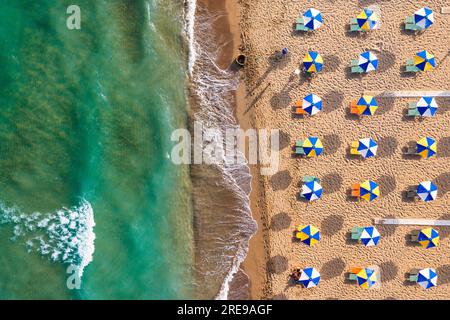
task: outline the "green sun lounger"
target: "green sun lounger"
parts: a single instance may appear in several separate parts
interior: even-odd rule
[[[320,179],[314,176],[304,176],[302,179],[302,181],[306,183],[306,182],[310,182],[315,181],[319,183],[320,183]]]
[[[358,59],[355,59],[351,61],[351,72],[354,73],[364,73],[364,70],[357,64],[359,63]]]
[[[300,155],[305,155],[305,153],[303,147],[303,140],[297,140],[295,144],[295,154]]]
[[[409,281],[412,282],[417,282],[418,280],[418,274],[410,274],[408,278]]]
[[[408,16],[405,20],[405,30],[417,31],[421,29],[415,24],[414,17],[412,16]]]
[[[304,23],[304,19],[301,17],[300,17],[296,19],[296,23],[295,28],[296,31],[309,31],[309,29],[305,27]]]
[[[362,227],[353,227],[351,233],[351,239],[354,240],[359,240],[361,236],[363,229]]]
[[[418,72],[419,70],[414,64],[414,59],[411,58],[406,61],[406,71],[409,72]]]
[[[420,114],[417,108],[417,107],[413,108],[409,108],[408,111],[407,115],[410,117],[415,117],[420,116]]]
[[[356,18],[354,18],[350,20],[350,31],[354,32],[361,31],[363,30],[359,27],[359,26]]]
[[[355,281],[357,280],[357,275],[353,273],[350,273],[348,276],[348,280]]]

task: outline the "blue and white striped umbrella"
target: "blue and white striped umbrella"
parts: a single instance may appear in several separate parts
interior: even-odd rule
[[[427,202],[435,200],[437,197],[437,193],[438,191],[437,186],[430,181],[426,181],[420,183],[417,188],[417,193],[420,198],[424,201]]]
[[[315,30],[319,28],[322,25],[323,21],[321,13],[318,9],[310,8],[303,14],[304,26],[310,30]]]
[[[361,54],[360,55],[358,61],[358,66],[362,68],[363,71],[367,73],[367,72],[374,71],[378,68],[378,59],[376,55],[370,51],[368,51]]]
[[[306,96],[305,96],[302,103],[302,109],[306,112],[311,116],[316,114],[322,110],[322,99],[318,96],[314,94],[310,94]]]
[[[378,146],[376,142],[373,139],[369,138],[365,138],[359,140],[357,151],[362,157],[367,158],[374,157],[376,154]]]
[[[417,103],[417,109],[420,115],[424,117],[432,117],[436,114],[438,107],[437,103],[434,97],[421,97],[419,101]]]
[[[423,7],[415,12],[414,15],[414,21],[415,25],[422,29],[426,29],[430,27],[434,22],[434,15],[433,11],[429,8],[427,7]]]
[[[323,191],[323,189],[321,185],[316,181],[310,181],[306,183],[302,186],[302,190],[301,195],[306,199],[309,201],[312,201],[320,199],[322,195]]]
[[[318,286],[320,279],[320,274],[316,269],[312,267],[309,267],[302,270],[299,281],[305,288],[310,288]]]
[[[432,268],[426,268],[426,269],[419,270],[417,283],[421,286],[426,289],[428,289],[432,287],[437,286],[437,279],[438,279],[436,270]]]
[[[376,228],[372,226],[368,227],[365,227],[362,232],[360,237],[360,241],[366,246],[376,246],[378,243],[380,239],[380,234]]]

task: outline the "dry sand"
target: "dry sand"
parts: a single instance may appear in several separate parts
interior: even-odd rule
[[[255,188],[252,199],[253,214],[259,222],[260,232],[252,241],[249,256],[244,266],[252,281],[252,298],[299,299],[442,299],[450,297],[450,228],[437,228],[441,233],[441,246],[428,250],[407,244],[406,237],[416,227],[377,227],[383,236],[378,247],[366,247],[348,242],[348,232],[356,225],[371,225],[374,217],[450,219],[450,99],[437,99],[440,107],[437,117],[418,121],[407,120],[404,116],[406,104],[415,99],[378,99],[380,108],[375,116],[357,119],[348,116],[349,101],[366,91],[381,90],[450,90],[450,15],[439,14],[441,6],[450,6],[450,0],[409,1],[403,0],[381,1],[336,1],[241,0],[241,28],[244,51],[249,56],[249,63],[245,70],[248,95],[245,107],[238,107],[237,117],[258,128],[280,129],[281,137],[280,167],[278,173],[270,177],[254,177],[260,188]],[[381,28],[364,36],[351,35],[347,32],[349,19],[356,16],[364,6],[375,5],[382,11]],[[345,282],[345,273],[353,266],[379,265],[382,277],[380,290],[365,290]],[[427,135],[438,139],[439,156],[434,159],[424,160],[404,159],[400,150],[410,141]],[[325,62],[324,71],[312,80],[290,81],[290,77],[309,49],[322,53]],[[436,21],[429,30],[419,35],[406,34],[401,28],[404,18],[423,6],[434,8]],[[411,77],[401,72],[406,60],[422,48],[435,54],[438,66],[436,70]],[[401,195],[407,187],[426,180],[434,180],[440,189],[439,198],[431,203],[405,202]],[[324,99],[324,110],[316,116],[302,119],[292,118],[290,105],[309,93],[316,93]],[[292,158],[291,146],[296,139],[302,139],[310,135],[318,135],[322,140],[326,150],[320,157],[310,159]],[[351,184],[365,179],[372,179],[379,183],[382,196],[371,203],[350,201],[346,195]],[[318,288],[306,289],[288,284],[289,272],[295,266],[313,266],[321,272],[322,280]],[[293,24],[297,16],[311,6],[321,10],[325,24],[314,33],[298,34],[293,32]],[[365,50],[373,50],[380,60],[379,71],[360,77],[349,76],[348,64]],[[419,286],[405,284],[405,275],[411,268],[435,267],[439,274],[439,286],[426,291]],[[379,153],[375,159],[361,160],[347,157],[350,141],[363,137],[372,137],[379,142]],[[314,175],[321,178],[325,193],[319,201],[308,203],[297,200],[301,178],[305,175]],[[310,223],[319,227],[322,233],[322,241],[312,248],[292,240],[292,233],[296,225]],[[290,60],[274,65],[268,60],[269,54],[284,47],[290,48]],[[271,85],[257,100],[259,94],[270,81]]]

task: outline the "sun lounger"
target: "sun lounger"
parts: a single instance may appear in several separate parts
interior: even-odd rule
[[[417,282],[418,280],[418,276],[419,270],[416,269],[409,272],[408,279],[408,281],[413,282]]]
[[[320,183],[320,179],[314,176],[304,176],[302,179],[302,181],[306,183],[307,182],[315,181],[319,183]]]
[[[408,109],[408,111],[407,116],[411,117],[415,117],[420,116],[420,114],[417,108],[412,108]]]
[[[357,280],[357,275],[354,273],[349,273],[348,278],[348,280],[355,281]]]
[[[359,142],[357,141],[352,141],[350,148],[350,154],[353,155],[360,155],[360,154],[357,149],[359,145]]]
[[[310,31],[310,29],[306,28],[304,24],[304,20],[303,17],[300,17],[296,19],[296,23],[295,28],[296,31]]]
[[[405,20],[405,29],[408,30],[417,31],[421,29],[415,24],[414,17],[412,16],[407,16]]]
[[[407,198],[412,199],[416,198],[417,196],[417,192],[414,190],[408,190],[406,194]]]
[[[416,144],[412,145],[413,144],[409,145],[408,146],[405,152],[403,153],[406,155],[416,155],[417,153],[417,148]]]
[[[297,140],[295,146],[295,154],[300,155],[305,155],[305,153],[303,147],[303,141],[301,140]]]
[[[359,197],[360,195],[360,184],[358,183],[354,184],[353,183],[351,190],[352,188],[351,195],[354,197]]]
[[[361,236],[363,229],[362,227],[353,227],[351,233],[351,239],[354,240],[359,240]]]
[[[294,114],[299,115],[304,115],[307,113],[303,110],[302,105],[302,101],[300,100],[298,101],[296,101],[296,102],[293,109],[294,109]]]
[[[418,238],[420,231],[416,230],[413,230],[410,235],[410,241],[413,242],[418,242]]]
[[[351,101],[350,106],[350,112],[351,114],[355,114],[359,115],[358,109],[357,106],[357,99],[355,99]]]
[[[411,117],[415,117],[420,116],[420,114],[417,108],[417,102],[410,102],[408,105],[408,111],[407,115]]]
[[[350,31],[353,32],[362,31],[358,24],[357,20],[356,18],[352,18],[350,21]]]
[[[411,59],[411,58],[406,61],[406,72],[418,72],[419,70],[414,64],[414,59]]]
[[[354,73],[364,73],[364,70],[359,66],[359,62],[358,59],[355,59],[351,61],[351,72]]]

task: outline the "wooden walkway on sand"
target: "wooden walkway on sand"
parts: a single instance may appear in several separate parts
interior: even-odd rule
[[[437,97],[450,97],[450,91],[422,91],[418,90],[416,91],[365,91],[363,95],[367,95],[379,97],[401,98],[414,97],[420,97],[424,96]]]
[[[374,221],[375,224],[390,225],[410,225],[431,226],[450,226],[450,220],[438,220],[416,219],[391,219],[379,218],[375,218]]]

